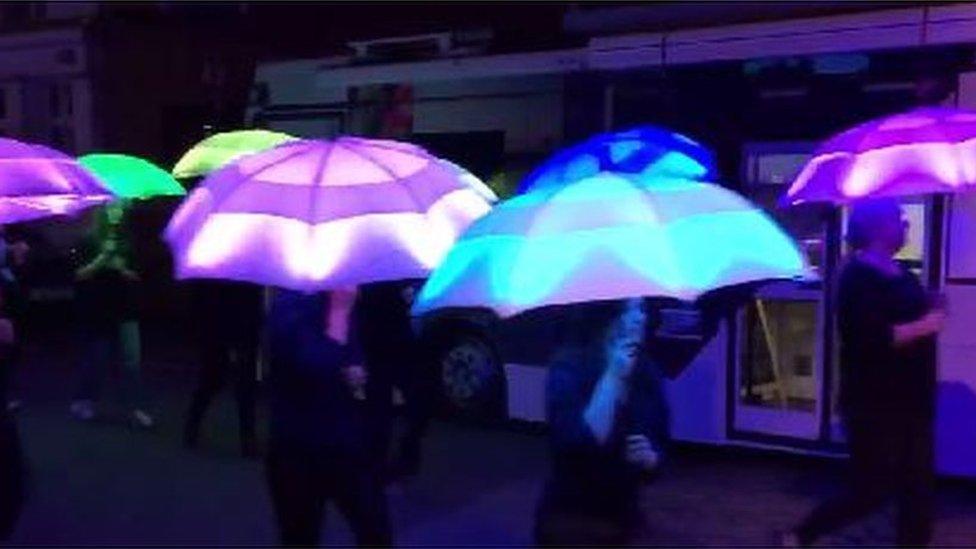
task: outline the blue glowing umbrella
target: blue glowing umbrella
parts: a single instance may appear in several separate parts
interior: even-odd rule
[[[519,186],[519,193],[545,188],[556,187],[604,172],[624,173],[647,176],[673,177],[697,180],[710,180],[717,176],[714,157],[710,150],[688,137],[666,129],[647,125],[620,132],[601,134],[556,154],[526,177]]]
[[[673,298],[690,301],[719,288],[768,280],[800,278],[808,273],[808,265],[793,241],[767,215],[739,195],[718,185],[687,180],[600,174],[557,189],[541,190],[518,196],[498,205],[491,213],[473,223],[428,280],[415,303],[414,313],[419,315],[441,308],[489,307],[504,318],[539,307],[643,296]]]

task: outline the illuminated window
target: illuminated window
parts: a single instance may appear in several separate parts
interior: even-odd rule
[[[740,359],[740,388],[739,397],[742,403],[747,405],[806,411],[814,411],[817,402],[816,385],[816,362],[815,349],[818,305],[816,301],[786,300],[767,300],[757,299],[747,308]]]

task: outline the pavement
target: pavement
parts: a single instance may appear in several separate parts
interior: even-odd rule
[[[222,395],[208,419],[200,450],[188,451],[180,446],[180,424],[192,382],[192,361],[186,347],[146,334],[147,375],[159,424],[153,432],[133,431],[118,416],[87,424],[70,420],[67,409],[74,383],[71,339],[50,333],[28,351],[19,386],[26,406],[17,416],[31,471],[31,496],[10,545],[178,545],[263,546],[275,544],[275,532],[260,461],[238,457],[236,417],[230,390]],[[390,488],[390,503],[397,543],[406,546],[522,546],[530,543],[533,510],[547,469],[545,436],[507,427],[488,427],[446,420],[435,422],[427,442],[423,472],[416,479]],[[792,525],[819,501],[841,489],[842,465],[836,461],[742,452],[729,449],[680,448],[664,473],[644,491],[642,503],[649,526],[637,542],[646,545],[691,546],[768,546],[775,531]],[[940,487],[936,545],[976,545],[976,487],[952,481]],[[887,509],[824,541],[831,545],[878,545],[892,542],[891,510]],[[332,509],[327,513],[324,544],[347,545],[352,540],[343,520]]]

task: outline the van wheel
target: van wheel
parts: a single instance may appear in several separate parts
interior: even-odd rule
[[[501,416],[505,408],[505,379],[501,364],[496,351],[482,338],[471,335],[463,335],[449,342],[440,354],[440,381],[445,404],[450,411],[461,416],[483,418],[496,418]]]

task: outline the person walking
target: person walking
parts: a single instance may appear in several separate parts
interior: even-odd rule
[[[197,386],[192,395],[184,428],[184,445],[189,448],[197,447],[202,422],[206,411],[229,377],[234,378],[239,422],[241,453],[246,457],[255,457],[258,451],[255,430],[257,379],[257,361],[263,312],[263,290],[260,286],[239,282],[217,281],[194,281],[192,285],[193,316],[200,359]]]
[[[23,353],[24,315],[26,308],[26,298],[24,289],[17,271],[24,267],[31,247],[22,239],[12,239],[5,225],[0,225],[0,289],[3,293],[3,305],[4,317],[9,320],[18,331],[18,337],[12,341],[6,358],[7,368],[7,395],[3,403],[11,413],[21,409],[22,403],[16,392],[16,376]]]
[[[661,377],[655,365],[641,355],[648,318],[641,299],[633,299],[622,303],[588,305],[587,319],[581,326],[582,335],[554,355],[550,365],[546,396],[550,433],[552,470],[536,512],[535,540],[538,545],[576,545],[617,546],[630,542],[642,523],[638,501],[641,482],[658,468],[669,437],[668,409],[662,392]]]
[[[936,337],[943,327],[945,312],[940,299],[932,299],[914,274],[895,260],[895,255],[906,243],[908,225],[896,200],[880,198],[855,205],[848,222],[847,239],[853,251],[840,275],[837,299],[840,342],[840,403],[850,455],[850,484],[847,492],[818,506],[798,527],[782,535],[783,546],[806,546],[872,512],[890,499],[897,501],[896,540],[899,546],[927,546],[932,534],[934,483],[933,444],[936,378]]]
[[[410,308],[418,285],[418,281],[394,281],[368,284],[360,287],[356,308],[359,337],[369,377],[366,387],[366,399],[371,436],[370,453],[377,458],[380,473],[387,480],[416,475],[419,471],[422,445],[436,398],[436,380],[411,327]],[[396,443],[391,456],[391,443],[394,431],[393,389],[399,389],[404,401],[405,428]]]
[[[131,246],[124,230],[124,209],[121,204],[111,203],[97,214],[89,252],[75,273],[78,301],[80,332],[84,349],[81,362],[82,383],[69,411],[77,420],[88,421],[95,417],[106,367],[113,362],[119,363],[122,377],[121,393],[122,403],[130,412],[130,421],[138,428],[149,429],[155,426],[155,420],[146,410],[141,377],[141,347],[137,292],[140,278],[133,266]]]
[[[270,357],[271,426],[266,472],[281,542],[287,546],[313,546],[318,544],[325,505],[331,501],[346,518],[359,546],[389,546],[392,540],[386,496],[369,452],[370,441],[363,402],[367,374],[362,366],[355,321],[352,316],[356,292],[340,291],[312,295],[280,290],[274,298],[268,322]]]
[[[26,492],[25,483],[25,465],[19,435],[15,421],[6,406],[0,406],[0,541],[6,540],[12,534],[22,510]],[[0,402],[8,402],[7,385],[9,361],[16,338],[13,322],[6,318],[0,318]],[[4,298],[4,294],[0,291],[0,301]]]

